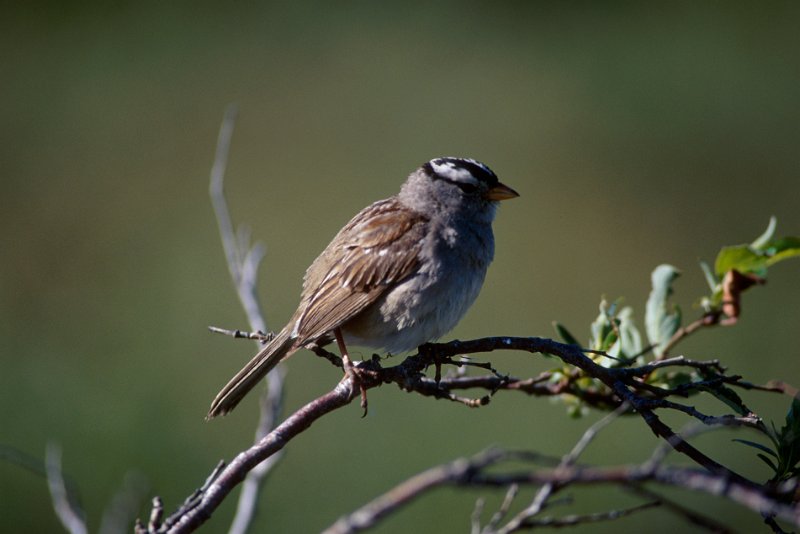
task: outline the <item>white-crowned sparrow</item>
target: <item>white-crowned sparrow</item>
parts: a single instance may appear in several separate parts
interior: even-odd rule
[[[430,160],[410,175],[397,195],[369,205],[344,226],[306,272],[299,307],[288,323],[219,393],[211,404],[208,419],[229,412],[276,365],[302,347],[313,345],[323,346],[337,338],[341,349],[347,344],[383,349],[391,353],[400,353],[439,338],[454,327],[477,297],[494,252],[492,225],[498,201],[517,197],[518,193],[502,183],[486,165],[472,159],[445,157]]]

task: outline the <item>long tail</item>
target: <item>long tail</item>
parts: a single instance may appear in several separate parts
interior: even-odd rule
[[[294,352],[293,341],[289,333],[285,328],[254,357],[225,385],[212,402],[206,419],[209,420],[217,416],[224,415],[233,410],[245,395],[271,370],[282,360]]]

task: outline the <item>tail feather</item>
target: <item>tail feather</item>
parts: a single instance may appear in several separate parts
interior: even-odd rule
[[[245,395],[282,360],[292,354],[296,349],[293,345],[293,340],[288,332],[284,329],[254,357],[225,385],[212,402],[206,418],[208,420],[221,415],[225,415],[235,408]]]

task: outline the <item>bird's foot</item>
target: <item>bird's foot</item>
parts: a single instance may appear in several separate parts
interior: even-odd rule
[[[350,378],[354,392],[357,387],[360,391],[360,405],[363,410],[362,418],[366,417],[368,410],[367,391],[358,369],[353,363],[350,358],[340,329],[336,328],[334,332],[337,343],[340,350],[345,375],[343,380]]]

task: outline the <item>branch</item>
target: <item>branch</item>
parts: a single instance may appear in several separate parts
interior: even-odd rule
[[[583,524],[614,520],[661,505],[659,502],[649,502],[640,505],[625,509],[581,515],[569,515],[564,517],[556,518],[552,517],[540,519],[530,519],[525,523],[525,527],[530,529],[540,527],[561,528],[575,526]]]
[[[647,482],[705,493],[726,498],[757,513],[772,514],[800,528],[800,506],[784,504],[764,487],[756,487],[740,484],[724,476],[679,466],[654,466],[649,462],[641,465],[606,467],[564,466],[548,469],[501,473],[496,472],[503,463],[515,464],[536,459],[536,453],[522,453],[493,449],[468,458],[463,458],[425,471],[409,479],[355,512],[340,519],[326,530],[326,534],[341,534],[357,532],[376,525],[385,516],[435,488],[443,486],[481,487],[548,486],[563,488],[572,485],[593,485],[608,484],[638,488],[640,484]],[[716,530],[718,524],[694,512],[681,509],[680,514],[697,525]],[[510,532],[523,528],[561,521],[566,519],[531,521],[529,517],[525,522],[486,532]],[[666,507],[673,509],[679,506],[669,502]],[[598,515],[612,518],[614,512]],[[651,492],[647,497],[654,498]]]
[[[246,533],[255,515],[260,487],[267,475],[283,456],[275,454],[255,466],[249,473],[244,482],[237,506],[236,513],[228,534],[242,534]],[[285,373],[285,366],[279,366],[270,374],[278,375],[275,380],[271,380],[268,387],[262,397],[259,423],[257,427],[255,438],[256,443],[265,438],[269,432],[274,427],[282,409],[283,401],[283,380]]]
[[[489,395],[475,399],[458,398],[449,391],[448,385],[462,385],[472,379],[465,377],[445,378],[438,383],[425,377],[423,373],[429,367],[443,364],[462,365],[463,361],[449,361],[452,356],[498,350],[511,350],[554,355],[583,372],[574,376],[589,376],[598,380],[610,389],[609,398],[621,411],[634,412],[640,416],[656,435],[662,438],[675,450],[687,456],[706,469],[719,480],[724,480],[753,492],[763,491],[762,487],[706,456],[668,426],[654,412],[660,409],[677,410],[692,416],[708,425],[716,426],[722,423],[739,426],[752,426],[753,419],[741,417],[712,417],[704,415],[690,407],[643,395],[636,368],[607,368],[599,365],[585,355],[580,347],[542,338],[493,337],[466,341],[454,341],[443,344],[431,344],[420,347],[419,354],[409,356],[399,365],[383,368],[379,357],[357,363],[360,386],[366,390],[388,383],[394,383],[404,390],[457,401],[473,406],[488,403]],[[165,525],[175,525],[173,532],[187,532],[203,523],[224,498],[254,467],[281,450],[286,444],[323,415],[350,403],[354,396],[351,378],[346,378],[333,390],[303,407],[247,450],[239,454],[234,460],[208,488],[199,490],[202,495],[195,506],[178,510]],[[658,363],[659,368],[679,365],[699,368],[710,368],[719,364],[672,358]],[[338,365],[342,361],[318,347],[315,352]],[[511,379],[496,374],[488,378],[493,387]]]
[[[197,501],[187,508],[179,510],[153,532],[177,534],[191,532],[208,520],[213,512],[236,485],[243,481],[248,473],[259,464],[281,450],[293,438],[308,428],[319,418],[332,411],[350,403],[360,392],[352,387],[350,380],[343,380],[335,389],[307,404],[296,412],[254,445],[239,454],[216,476],[212,474],[209,484],[198,491],[199,495]]]
[[[264,247],[258,243],[250,247],[248,233],[242,229],[235,235],[224,192],[224,178],[237,111],[236,105],[228,105],[220,130],[214,163],[212,167],[209,190],[230,274],[240,301],[252,329],[259,332],[267,330],[257,293],[257,279],[259,266],[264,254]],[[243,534],[247,532],[255,514],[260,486],[272,468],[279,460],[281,456],[272,456],[269,462],[262,463],[249,473],[239,498],[236,514],[230,529],[230,534]],[[257,443],[272,430],[280,415],[283,403],[283,383],[285,372],[282,365],[267,377],[268,391],[261,404],[259,421],[254,435]]]
[[[727,323],[721,322],[721,314],[718,312],[711,312],[705,314],[691,323],[677,329],[676,331],[663,347],[661,354],[656,360],[666,359],[669,352],[684,339],[692,334],[701,328],[715,326],[720,324],[724,325]]]
[[[435,351],[440,358],[464,353],[489,352],[496,350],[513,350],[554,355],[566,363],[581,369],[587,375],[597,379],[605,385],[616,395],[620,402],[627,401],[657,436],[666,440],[676,450],[684,454],[713,473],[722,474],[742,484],[755,485],[751,481],[716,462],[685,441],[660,420],[653,410],[666,407],[658,404],[659,399],[649,399],[634,392],[641,385],[632,379],[636,372],[630,370],[636,368],[607,368],[601,366],[583,354],[583,350],[576,345],[568,345],[547,339],[535,337],[522,338],[514,337],[490,337],[468,341],[455,341],[445,344],[433,344],[426,346],[425,351]],[[689,364],[684,360],[683,365]]]
[[[519,513],[503,528],[496,532],[506,534],[533,525],[532,518],[540,513],[546,506],[548,500],[562,488],[554,483],[549,483],[543,485],[537,493],[530,505]],[[617,409],[588,428],[570,452],[562,458],[558,468],[562,469],[574,466],[580,456],[599,433],[603,429],[628,410],[630,405],[623,403]]]
[[[88,530],[81,509],[70,500],[61,468],[61,449],[51,442],[46,448],[46,475],[53,506],[58,517],[65,529],[71,534],[87,534]]]
[[[224,194],[224,178],[230,147],[230,143],[237,114],[236,105],[229,105],[227,109],[220,129],[214,163],[211,172],[209,191],[213,208],[215,213],[229,271],[239,298],[253,330],[266,330],[258,299],[256,286],[258,265],[264,254],[263,245],[257,244],[250,249],[245,230],[240,230],[237,238]]]
[[[727,534],[733,532],[728,527],[720,523],[714,519],[692,510],[667,498],[662,495],[647,489],[640,484],[632,484],[625,487],[626,489],[635,494],[658,502],[665,508],[677,515],[682,517],[691,524],[717,534]]]
[[[491,449],[467,459],[462,458],[446,464],[429,469],[407,480],[353,513],[340,519],[333,525],[324,531],[324,534],[345,534],[361,531],[376,525],[382,518],[434,488],[447,484],[459,485],[468,483],[472,476],[484,469],[508,458],[509,453],[498,449]]]
[[[130,531],[130,524],[134,522],[149,492],[149,482],[137,472],[131,471],[124,476],[122,486],[113,496],[111,500],[104,510],[99,530],[99,534],[112,534]]]

